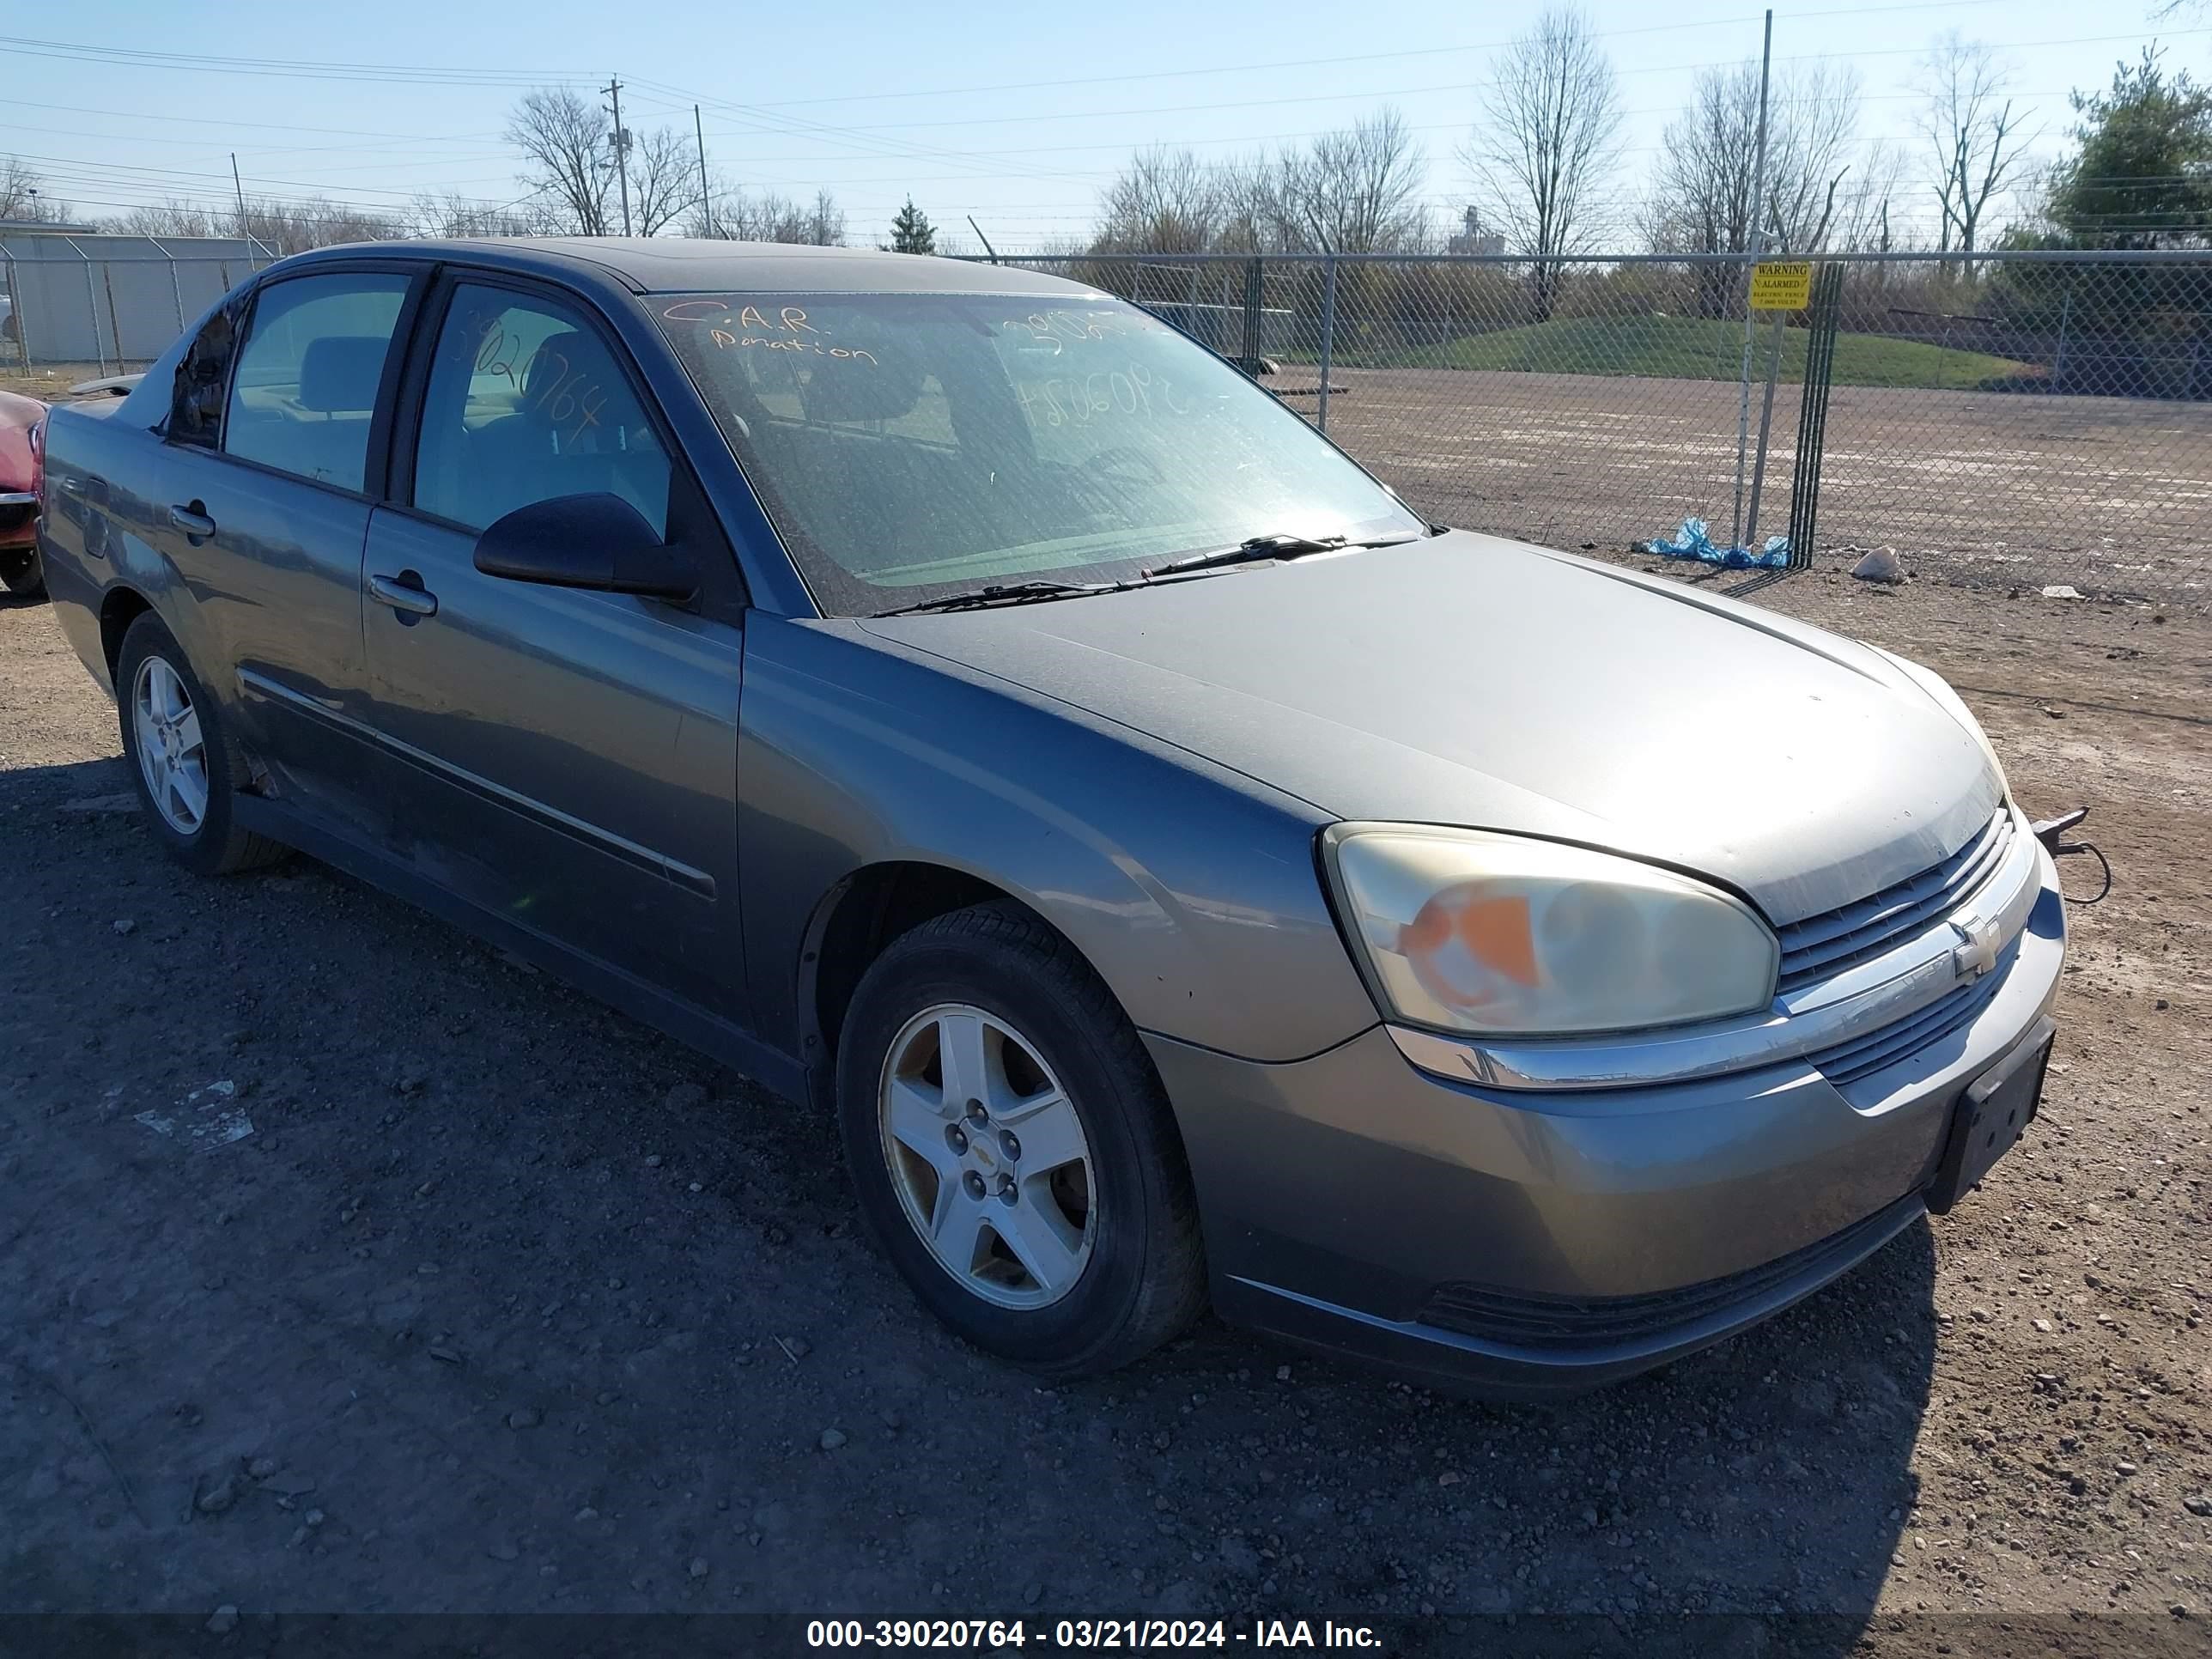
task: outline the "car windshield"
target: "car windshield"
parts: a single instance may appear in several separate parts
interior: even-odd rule
[[[1104,297],[792,294],[652,296],[659,322],[690,370],[823,611],[832,615],[872,614],[1015,581],[1099,582],[1128,579],[1169,560],[1263,536],[1363,539],[1419,533],[1423,521],[1246,376],[1142,310]]]

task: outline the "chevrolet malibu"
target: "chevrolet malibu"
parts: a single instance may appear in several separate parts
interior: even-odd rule
[[[1431,524],[1238,371],[1144,312],[1079,284],[1012,269],[878,253],[657,240],[383,245],[284,260],[224,299],[123,400],[56,409],[46,447],[42,556],[58,617],[94,678],[111,690],[149,834],[192,871],[234,872],[300,848],[447,917],[836,1119],[861,1216],[923,1304],[971,1343],[1054,1377],[1128,1363],[1213,1308],[1228,1319],[1441,1383],[1504,1394],[1592,1384],[1661,1363],[1776,1313],[1963,1196],[2021,1133],[2041,1089],[2064,940],[2057,875],[1974,720],[1936,675],[1882,652],[1620,568]]]

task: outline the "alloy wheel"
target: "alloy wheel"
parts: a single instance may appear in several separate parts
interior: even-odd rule
[[[139,764],[149,795],[167,825],[183,836],[196,835],[204,820],[209,799],[209,778],[199,718],[184,682],[173,667],[160,656],[148,656],[139,665],[132,690],[133,732]]]
[[[1000,1307],[1027,1310],[1049,1305],[1072,1291],[1092,1255],[1097,1227],[1091,1154],[1075,1107],[1036,1048],[1008,1023],[969,1004],[945,1004],[929,1007],[908,1019],[890,1047],[878,1090],[883,1152],[905,1217],[941,1267],[970,1292]]]

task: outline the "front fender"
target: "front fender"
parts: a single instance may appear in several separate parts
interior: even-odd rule
[[[868,865],[902,860],[941,865],[997,886],[1034,908],[1081,950],[1139,1028],[1254,1060],[1285,1060],[1316,1054],[1376,1023],[1376,1011],[1337,934],[1313,861],[1318,809],[1146,736],[1036,696],[905,654],[845,623],[777,619],[757,612],[749,619],[738,763],[738,828],[749,991],[760,1034],[800,1053],[799,965],[810,924],[823,896]]]

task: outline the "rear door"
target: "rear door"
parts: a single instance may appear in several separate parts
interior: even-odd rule
[[[391,266],[312,272],[271,282],[255,293],[231,353],[227,378],[185,389],[173,416],[159,477],[161,497],[146,504],[153,539],[180,575],[191,599],[183,642],[210,688],[235,710],[248,749],[274,773],[276,790],[319,814],[372,829],[383,808],[372,750],[362,741],[368,707],[360,599],[361,563],[373,498],[382,489],[382,453],[404,321],[420,272]]]
[[[443,283],[409,377],[391,501],[370,520],[366,572],[365,641],[378,729],[401,766],[393,800],[398,849],[433,880],[506,918],[716,1012],[735,1015],[742,975],[736,914],[734,789],[744,598],[736,564],[622,344],[577,301],[545,288],[477,276]],[[599,491],[622,495],[657,529],[698,555],[707,586],[694,605],[528,584],[483,574],[472,563],[477,533],[508,511],[538,501]]]

